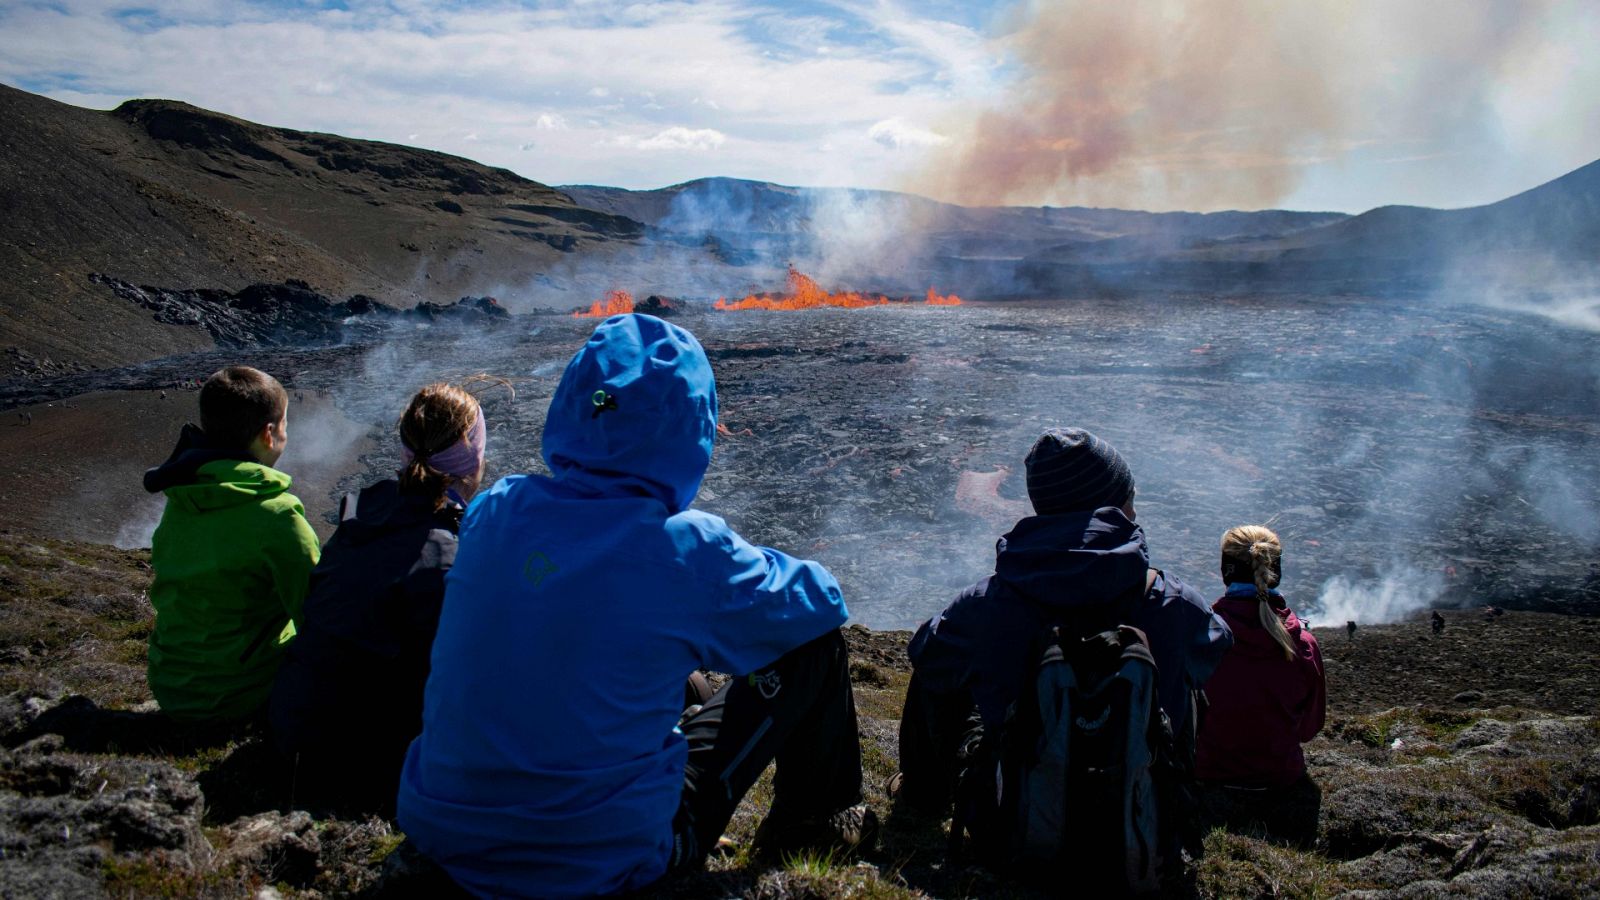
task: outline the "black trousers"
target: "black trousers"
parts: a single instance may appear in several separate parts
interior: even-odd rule
[[[689,743],[689,755],[681,803],[674,825],[673,871],[699,867],[720,838],[741,799],[770,763],[776,762],[773,804],[768,816],[799,819],[824,816],[861,802],[861,759],[856,715],[843,636],[837,629],[789,652],[765,669],[733,678],[680,727]]]
[[[946,693],[934,693],[914,671],[908,687],[899,733],[902,784],[895,806],[917,814],[942,817],[949,814],[957,786],[967,763],[976,752],[983,733],[983,724],[970,691],[964,689]]]
[[[1321,790],[1308,773],[1289,786],[1268,788],[1235,786],[1216,782],[1200,783],[1201,819],[1207,829],[1220,826],[1236,833],[1262,837],[1273,842],[1305,848],[1311,847],[1316,841],[1322,801]]]

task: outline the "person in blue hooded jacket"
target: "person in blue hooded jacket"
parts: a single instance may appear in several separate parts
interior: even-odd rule
[[[566,897],[632,891],[703,863],[743,795],[770,762],[777,760],[773,805],[756,840],[778,850],[801,844],[854,845],[876,824],[862,801],[859,741],[841,626],[849,615],[837,582],[821,565],[749,544],[717,517],[690,508],[711,459],[718,409],[712,370],[701,346],[688,331],[653,317],[629,314],[605,319],[569,364],[549,405],[542,454],[552,474],[507,476],[475,500],[464,517],[433,649],[420,735],[407,751],[398,798],[398,821],[410,840],[463,887],[480,895]],[[685,679],[699,667],[741,674],[682,722]]]
[[[1178,735],[1192,728],[1191,696],[1206,682],[1234,641],[1229,628],[1198,592],[1172,576],[1150,567],[1149,551],[1133,505],[1134,481],[1125,460],[1109,443],[1083,429],[1049,429],[1036,442],[1026,458],[1027,490],[1036,514],[1021,520],[998,541],[994,574],[967,588],[951,605],[917,629],[907,649],[914,668],[900,728],[901,770],[889,785],[897,808],[925,815],[947,814],[959,774],[959,758],[973,749],[972,742],[1003,724],[1008,707],[1021,695],[1036,661],[1029,651],[1045,626],[1070,622],[1074,616],[1111,616],[1146,633],[1158,670],[1158,700]]]

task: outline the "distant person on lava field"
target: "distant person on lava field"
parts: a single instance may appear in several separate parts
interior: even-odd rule
[[[273,468],[287,445],[287,394],[275,378],[254,368],[233,365],[206,379],[199,393],[200,427],[185,425],[170,459],[144,474],[145,490],[165,493],[167,506],[152,539],[153,581],[149,597],[157,615],[149,646],[148,673],[150,687],[163,712],[177,720],[245,720],[262,709],[300,614],[310,573],[319,556],[318,542],[299,500],[288,492],[291,477]]]
[[[1308,776],[1301,745],[1316,736],[1326,720],[1326,683],[1319,645],[1309,629],[1303,628],[1280,592],[1282,547],[1277,535],[1265,526],[1245,525],[1226,531],[1221,543],[1221,576],[1227,591],[1212,607],[1228,624],[1236,640],[1205,688],[1210,705],[1198,738],[1196,771],[1204,786],[1206,813],[1216,823],[1242,828],[1262,822],[1275,837],[1307,845],[1315,840],[1321,792]]]
[[[461,516],[482,478],[486,445],[486,425],[478,400],[462,387],[440,383],[426,386],[413,396],[398,423],[402,466],[396,478],[382,480],[342,499],[339,525],[324,548],[299,620],[299,631],[278,674],[269,709],[274,742],[294,762],[295,803],[317,807],[391,814],[405,750],[421,729],[422,697],[448,573],[454,562]]]
[[[1435,636],[1443,634],[1446,624],[1444,619],[1438,610],[1434,610],[1431,614],[1430,621],[1432,632]]]
[[[998,541],[994,574],[967,588],[950,606],[917,629],[908,649],[913,668],[900,729],[901,772],[890,782],[897,812],[939,817],[948,813],[959,782],[984,775],[981,765],[966,766],[983,737],[996,734],[1038,670],[1040,639],[1053,624],[1077,633],[1128,624],[1143,631],[1158,670],[1157,699],[1177,734],[1182,768],[1192,765],[1195,696],[1233,642],[1232,634],[1199,593],[1172,576],[1150,567],[1150,555],[1134,507],[1135,482],[1125,460],[1110,444],[1083,429],[1071,428],[1044,432],[1026,456],[1027,490],[1036,514],[1022,519]]]
[[[606,318],[569,363],[549,405],[541,449],[552,475],[510,475],[476,498],[466,513],[436,636],[420,734],[409,750],[400,782],[397,818],[409,839],[462,886],[477,894],[553,897],[589,896],[641,889],[674,872],[697,870],[715,847],[737,805],[771,761],[777,762],[772,808],[755,837],[758,851],[846,851],[869,839],[877,823],[862,801],[860,748],[842,625],[849,615],[837,581],[821,565],[747,543],[720,518],[690,508],[711,459],[719,412],[712,370],[702,346],[688,331],[648,315],[627,314]],[[698,709],[685,710],[685,678],[700,667],[739,674]]]

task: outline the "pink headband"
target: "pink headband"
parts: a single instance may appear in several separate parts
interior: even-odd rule
[[[442,473],[461,478],[466,478],[477,474],[483,463],[486,444],[486,424],[480,407],[472,425],[462,439],[447,448],[431,454],[425,454],[421,457],[424,464]],[[405,466],[409,466],[418,455],[402,443],[402,453]]]

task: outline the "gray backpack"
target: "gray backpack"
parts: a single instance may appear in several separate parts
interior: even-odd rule
[[[981,759],[972,761],[952,828],[952,851],[959,853],[963,834],[970,829],[979,856],[999,871],[1038,875],[1058,884],[1066,873],[1073,887],[1108,895],[1152,893],[1160,889],[1161,870],[1172,822],[1162,822],[1160,773],[1174,750],[1171,730],[1157,700],[1157,668],[1144,633],[1133,627],[1118,626],[1083,638],[1053,627],[1041,642],[1033,678],[1009,712],[997,740],[985,739]]]

